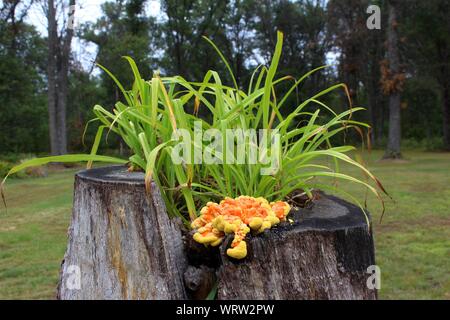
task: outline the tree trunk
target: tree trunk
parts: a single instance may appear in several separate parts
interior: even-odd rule
[[[291,213],[290,218],[297,222],[292,225],[288,223],[251,239],[248,243],[249,253],[244,262],[232,262],[225,254],[225,247],[222,247],[222,264],[219,270],[219,281],[218,298],[226,300],[231,299],[289,299],[377,299],[377,292],[367,287],[367,267],[375,265],[373,239],[360,208],[332,196],[323,195],[310,209],[304,209]]]
[[[400,143],[401,145],[401,121],[400,98],[400,93],[392,93],[389,98],[389,128],[388,143],[384,158],[388,159],[390,158],[392,159],[401,158]]]
[[[58,104],[57,113],[58,135],[58,154],[67,154],[67,134],[66,123],[67,103],[69,80],[68,78],[69,74],[69,67],[71,47],[74,30],[74,25],[66,25],[66,34],[61,44],[60,51],[60,68],[58,72]],[[75,0],[69,0],[69,7],[75,7]],[[74,10],[69,9],[69,15],[75,14]]]
[[[289,217],[294,223],[285,222],[260,235],[248,237],[248,255],[244,260],[234,261],[225,254],[231,238],[226,239],[220,248],[212,248],[196,243],[190,234],[182,235],[180,225],[169,219],[158,188],[153,184],[152,195],[145,195],[144,173],[128,173],[125,167],[116,166],[85,171],[76,174],[73,216],[69,234],[69,245],[62,265],[57,298],[64,299],[204,299],[218,280],[218,299],[376,299],[377,292],[368,288],[367,281],[370,275],[366,273],[369,266],[375,265],[373,239],[361,209],[337,198],[323,195],[310,208],[293,211]],[[75,282],[79,270],[79,286]]]
[[[72,222],[69,231],[69,242],[67,251],[62,264],[60,282],[58,288],[58,298],[63,299],[186,299],[186,293],[183,283],[183,275],[186,265],[180,229],[168,216],[158,188],[153,184],[152,194],[147,196],[145,190],[143,173],[128,173],[125,167],[110,167],[85,171],[76,175]],[[79,286],[77,286],[77,270],[80,271]]]
[[[58,155],[57,122],[57,98],[56,91],[57,93],[56,83],[57,57],[56,59],[57,36],[56,11],[53,0],[48,0],[47,7],[47,19],[48,23],[47,27],[48,31],[48,53],[47,70],[48,92],[48,108],[49,126],[49,130],[51,153],[53,155]]]
[[[401,158],[400,143],[401,145],[401,108],[400,110],[401,98],[398,88],[393,88],[389,97],[389,128],[388,143],[384,158]],[[393,0],[388,0],[389,16],[388,39],[388,53],[389,69],[392,81],[396,81],[395,76],[399,74],[399,55],[398,48],[399,44],[398,39],[397,24],[396,7],[397,3]]]
[[[384,103],[380,86],[380,63],[384,57],[383,46],[384,38],[382,30],[371,30],[369,33],[369,37],[367,42],[368,48],[365,62],[367,66],[367,71],[364,65],[361,66],[361,72],[363,72],[365,81],[364,85],[367,93],[367,98],[370,115],[371,125],[372,125],[371,138],[372,145],[380,146],[383,132],[381,120]]]
[[[73,26],[67,25],[61,36],[58,35],[56,15],[57,15],[54,0],[48,0],[47,5],[48,35],[48,65],[47,69],[48,83],[48,101],[49,129],[51,152],[54,155],[67,154],[66,110],[67,108],[68,82],[69,67],[71,46],[73,35]],[[69,7],[75,6],[75,0],[69,0]],[[70,9],[68,14],[75,14]],[[71,20],[69,16],[67,21]]]

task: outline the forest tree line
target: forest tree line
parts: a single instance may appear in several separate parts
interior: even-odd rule
[[[280,74],[298,78],[315,68],[332,62],[332,66],[312,75],[297,92],[297,100],[289,104],[292,111],[299,102],[334,83],[343,82],[347,84],[353,105],[366,107],[368,111],[358,118],[371,124],[370,140],[373,146],[386,149],[386,157],[401,157],[401,146],[450,151],[450,18],[450,2],[446,0],[327,0],[161,0],[159,16],[148,14],[148,0],[118,0],[105,2],[102,6],[102,14],[96,21],[70,28],[71,6],[83,5],[74,0],[3,0],[0,6],[0,153],[46,153],[59,154],[87,150],[81,139],[87,122],[93,117],[92,106],[98,104],[111,109],[121,97],[118,89],[109,76],[95,67],[94,61],[104,66],[130,88],[133,77],[126,62],[120,56],[130,56],[136,61],[143,76],[149,79],[157,69],[164,75],[181,75],[189,80],[199,81],[210,68],[227,76],[226,67],[202,35],[212,39],[230,63],[239,85],[245,88],[255,67],[269,62],[275,45],[277,30],[284,31],[285,37]],[[95,44],[98,53],[87,66],[73,50],[73,42],[77,37],[82,45]],[[27,17],[32,7],[41,10],[46,21],[46,35],[41,34]],[[366,20],[372,15],[366,11],[371,4],[380,7],[381,29],[368,29]],[[344,94],[334,94],[327,97],[329,104],[338,111],[348,107]],[[87,145],[91,137],[88,130]]]

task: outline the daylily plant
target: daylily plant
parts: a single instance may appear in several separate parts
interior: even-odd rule
[[[127,164],[131,170],[144,170],[147,189],[151,193],[151,180],[160,188],[169,214],[180,217],[189,225],[201,215],[200,209],[212,200],[220,201],[227,197],[234,199],[244,195],[257,198],[264,197],[259,203],[268,210],[272,201],[284,200],[294,191],[301,190],[311,198],[314,189],[341,193],[351,198],[362,207],[352,195],[331,183],[317,182],[316,177],[347,180],[359,184],[370,191],[383,202],[379,190],[385,191],[376,177],[361,163],[351,158],[348,153],[356,149],[352,146],[331,146],[331,138],[350,129],[369,128],[369,125],[351,119],[351,115],[364,109],[350,106],[348,110],[338,114],[319,99],[335,90],[343,90],[348,94],[346,84],[339,83],[317,93],[295,106],[289,114],[283,115],[283,110],[297,87],[313,73],[326,67],[321,67],[311,71],[295,81],[280,99],[276,94],[281,83],[292,80],[291,76],[276,77],[278,65],[282,52],[283,34],[279,31],[278,40],[270,66],[259,66],[253,73],[247,89],[239,88],[229,65],[218,48],[207,38],[226,65],[233,81],[232,86],[224,84],[219,74],[211,70],[207,72],[202,82],[191,82],[179,76],[161,77],[156,73],[151,80],[143,80],[132,58],[126,57],[136,78],[132,87],[128,90],[105,68],[100,66],[115,82],[123,94],[123,101],[118,101],[112,110],[97,105],[92,109],[96,117],[88,123],[99,125],[90,154],[63,155],[29,160],[12,169],[4,179],[2,186],[8,176],[28,167],[54,162],[71,162],[88,161],[88,169],[96,161],[111,163]],[[225,137],[228,129],[256,130],[263,129],[280,132],[280,150],[278,170],[270,174],[261,174],[265,164],[217,163],[174,163],[171,156],[175,146],[174,135],[180,128],[195,135],[195,123],[199,123],[203,130],[215,129]],[[111,132],[119,135],[133,153],[128,159],[96,155],[102,138]],[[364,180],[339,172],[339,162],[344,162],[360,169],[368,180]],[[266,219],[272,226],[276,221],[270,213],[261,216],[263,221],[247,221],[250,229],[257,229],[268,225]],[[216,229],[225,233],[227,216],[223,214],[223,220],[216,221]],[[211,117],[200,118],[197,114],[199,108],[206,108]],[[192,140],[193,149],[204,147],[205,141]],[[319,158],[332,158],[333,166],[323,165]],[[325,111],[331,119],[321,123],[319,115]],[[238,143],[251,148],[251,141],[245,140]],[[232,147],[237,146],[238,142],[232,140]],[[242,235],[248,230],[242,226]],[[272,205],[270,210],[277,211]]]

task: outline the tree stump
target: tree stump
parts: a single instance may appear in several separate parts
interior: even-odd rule
[[[367,283],[368,276],[367,268],[375,263],[373,238],[360,208],[336,197],[322,194],[320,199],[316,200],[312,207],[291,212],[288,218],[294,220],[293,224],[286,222],[248,240],[248,257],[243,261],[232,261],[226,255],[226,242],[221,249],[221,265],[219,269],[219,279],[218,298],[226,300],[231,299],[287,299],[377,299],[377,292],[368,288]]]
[[[154,184],[151,195],[146,195],[144,183],[144,174],[136,172],[131,173],[123,166],[108,167],[83,171],[76,175],[72,221],[69,231],[69,243],[61,268],[60,282],[58,288],[58,298],[63,299],[186,299],[186,292],[184,287],[183,274],[187,266],[183,249],[182,234],[177,224],[169,218],[158,188]],[[76,285],[76,270],[80,272],[79,289]]]
[[[359,208],[338,198],[323,194],[311,207],[291,212],[289,216],[295,223],[285,222],[257,236],[247,236],[248,256],[239,262],[225,255],[232,238],[227,238],[220,248],[207,248],[193,241],[191,234],[183,232],[181,223],[169,218],[158,188],[154,184],[150,196],[145,191],[143,173],[129,173],[122,165],[83,171],[76,175],[72,223],[69,232],[69,245],[62,265],[58,290],[59,299],[204,299],[218,280],[217,298],[223,299],[377,299],[377,292],[367,287],[367,268],[375,264],[373,239],[362,212]],[[73,288],[73,265],[80,270],[80,289]]]

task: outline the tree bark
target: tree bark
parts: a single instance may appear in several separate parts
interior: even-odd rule
[[[66,25],[65,30],[61,30],[62,35],[58,35],[56,14],[57,15],[54,0],[47,0],[47,7],[48,33],[48,65],[47,69],[48,83],[48,103],[49,129],[51,152],[54,155],[67,154],[66,108],[67,110],[68,81],[69,67],[71,46],[73,35],[73,26]],[[70,0],[68,5],[72,8],[75,4],[75,0]],[[72,10],[68,14],[75,14]]]
[[[377,291],[369,289],[367,285],[368,274],[367,268],[375,264],[373,238],[362,213],[359,208],[332,196],[323,195],[310,209],[303,209],[291,213],[290,219],[297,221],[292,225],[286,223],[248,241],[249,254],[243,262],[232,261],[225,255],[226,243],[221,249],[222,262],[219,272],[218,298],[226,300],[259,299],[285,299],[289,300],[306,299],[377,299]]]
[[[145,193],[144,173],[128,173],[125,167],[110,167],[85,171],[76,175],[75,182],[74,205],[71,226],[69,230],[69,242],[67,251],[62,264],[58,292],[58,299],[183,299],[187,297],[183,282],[183,274],[186,268],[186,263],[180,229],[174,220],[169,219],[158,188],[153,184],[151,196]],[[79,287],[76,285],[76,270],[80,270]]]
[[[50,146],[52,155],[58,155],[57,126],[57,95],[56,80],[57,60],[56,56],[57,38],[56,9],[53,0],[48,0],[47,16],[48,44],[47,78],[48,90],[48,108],[49,126]]]
[[[400,149],[401,139],[401,117],[400,102],[401,102],[399,93],[392,93],[389,98],[389,128],[388,143],[384,158],[387,159],[391,158],[392,159],[400,158],[402,157]]]
[[[74,26],[68,25],[66,27],[66,34],[61,44],[60,53],[60,68],[58,74],[58,110],[57,114],[58,130],[58,154],[67,154],[67,133],[66,122],[67,104],[69,80],[68,78],[69,74],[69,67],[71,47],[74,31]],[[70,8],[75,7],[75,0],[70,0],[69,3]],[[74,10],[69,9],[69,15],[74,14]]]
[[[401,140],[401,111],[400,106],[401,102],[401,98],[399,90],[393,88],[389,96],[389,126],[388,143],[384,158],[401,158],[401,152],[400,148]],[[395,75],[399,74],[399,56],[398,47],[399,45],[397,27],[397,18],[396,7],[397,3],[393,0],[389,0],[388,3],[389,16],[388,39],[388,52],[389,70],[393,81],[395,81]]]

